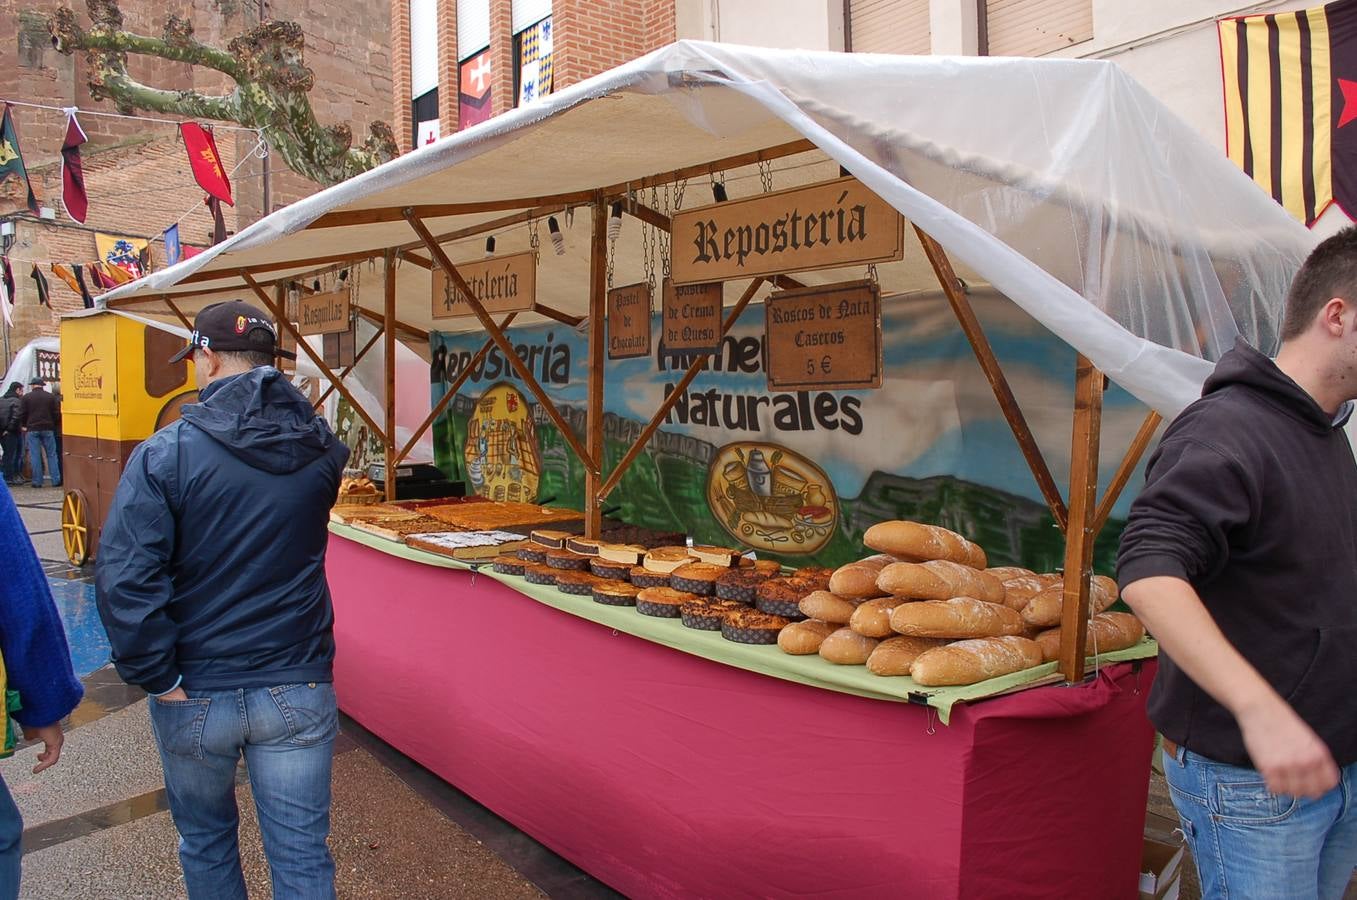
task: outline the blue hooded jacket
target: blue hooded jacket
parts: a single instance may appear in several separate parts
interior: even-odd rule
[[[116,668],[124,680],[159,695],[181,684],[190,689],[215,690],[332,681],[333,615],[324,569],[328,514],[336,498],[348,452],[294,386],[275,368],[262,367],[212,383],[200,392],[200,402],[183,407],[181,420],[155,433],[132,452],[99,538],[96,584],[99,613],[110,638]]]

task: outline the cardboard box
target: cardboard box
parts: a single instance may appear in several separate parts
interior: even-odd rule
[[[1139,883],[1139,897],[1143,900],[1178,900],[1181,883],[1182,865],[1186,850],[1185,843],[1180,839],[1173,841],[1163,841],[1148,837],[1143,841],[1141,872]]]

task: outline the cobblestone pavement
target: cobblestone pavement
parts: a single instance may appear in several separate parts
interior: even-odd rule
[[[185,896],[176,855],[177,838],[165,800],[162,776],[149,725],[145,694],[122,683],[108,663],[108,646],[94,606],[92,569],[72,569],[65,560],[60,533],[60,489],[10,488],[46,568],[68,633],[76,669],[86,686],[86,699],[71,717],[60,764],[37,776],[30,774],[39,747],[24,747],[0,767],[25,820],[22,898],[109,898],[176,898]],[[331,845],[337,868],[337,887],[340,898],[442,898],[617,897],[615,893],[343,717],[335,751]],[[242,770],[239,787],[243,867],[252,898],[271,896],[248,780]]]

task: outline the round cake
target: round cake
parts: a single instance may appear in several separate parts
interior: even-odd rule
[[[718,599],[735,601],[745,604],[754,604],[758,586],[773,577],[750,567],[726,571],[716,580],[715,595]]]
[[[639,590],[636,586],[620,580],[607,580],[594,584],[591,594],[594,601],[605,605],[618,606],[635,606]]]
[[[721,627],[728,615],[747,608],[743,604],[733,601],[703,597],[686,603],[681,606],[681,621],[684,626],[699,630],[720,631]]]
[[[518,576],[523,576],[526,564],[524,560],[511,556],[500,556],[492,559],[492,567],[495,572],[499,574]]]
[[[593,574],[606,579],[622,581],[628,581],[632,567],[623,563],[617,563],[597,558],[591,558],[589,562],[590,570]]]
[[[557,570],[543,564],[527,564],[524,570],[523,576],[528,583],[538,585],[552,585],[556,583]]]
[[[751,567],[760,573],[775,577],[782,574],[782,564],[774,560],[754,560]]]
[[[563,549],[557,550],[546,550],[545,555],[545,564],[555,569],[582,572],[588,572],[589,566],[589,557]]]
[[[800,611],[799,604],[801,599],[822,588],[817,585],[814,579],[795,577],[782,577],[768,580],[757,586],[755,605],[759,611],[767,614],[785,617],[790,621],[798,621],[807,617]]]
[[[640,588],[646,588],[669,587],[670,578],[668,575],[652,572],[642,566],[635,566],[630,569],[629,576],[631,583]]]
[[[670,585],[677,590],[685,591],[702,596],[709,596],[714,593],[717,580],[722,574],[731,571],[727,568],[699,562],[684,565],[675,570],[670,577]]]
[[[751,644],[776,644],[781,630],[791,622],[785,617],[757,612],[748,608],[728,614],[721,626],[721,633],[724,638],[730,641]]]
[[[546,552],[544,548],[533,546],[526,546],[521,548],[517,552],[518,558],[527,562],[541,564],[545,561]]]
[[[598,577],[586,572],[566,571],[557,571],[556,576],[556,588],[563,593],[580,596],[591,596],[593,587],[601,581]]]
[[[636,608],[638,613],[655,617],[680,618],[681,608],[684,603],[698,599],[696,595],[666,587],[657,587],[640,590],[637,596]]]

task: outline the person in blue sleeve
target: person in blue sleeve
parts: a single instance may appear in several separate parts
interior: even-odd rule
[[[65,634],[46,578],[8,489],[0,489],[0,699],[0,730],[3,734],[2,757],[14,753],[9,715],[21,725],[24,737],[45,744],[32,771],[36,774],[59,762],[64,738],[60,722],[79,704],[84,692],[74,673]],[[13,900],[19,896],[22,825],[21,815],[2,779],[0,779],[0,900]]]
[[[193,355],[200,401],[183,407],[182,418],[140,443],[128,461],[100,535],[96,578],[98,606],[121,678],[151,693],[150,718],[161,758],[170,809],[180,838],[179,854],[189,898],[246,898],[239,854],[235,775],[242,755],[248,771],[275,898],[333,898],[334,865],[328,846],[332,752],[339,721],[333,684],[333,612],[324,570],[329,510],[335,501],[348,452],[304,397],[272,364],[279,352],[275,331],[263,314],[240,300],[206,306],[196,317],[190,343],[170,363]]]

